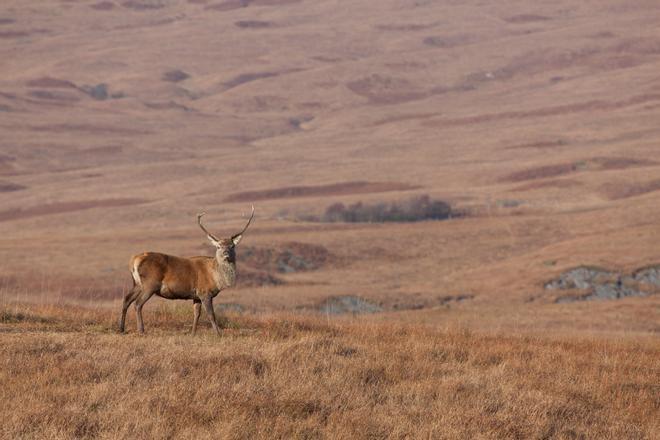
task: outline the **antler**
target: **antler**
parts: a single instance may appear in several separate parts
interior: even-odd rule
[[[252,204],[252,208],[251,215],[246,225],[241,232],[232,236],[232,239],[241,235],[247,230],[254,216],[255,210],[254,206]]]
[[[207,235],[209,237],[216,241],[219,241],[216,237],[207,230],[202,223],[201,218],[207,213],[203,212],[197,214],[197,220],[200,227]]]

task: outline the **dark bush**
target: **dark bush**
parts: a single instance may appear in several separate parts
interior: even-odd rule
[[[107,84],[102,83],[94,86],[82,86],[82,90],[95,100],[106,100],[109,96]]]
[[[184,71],[177,69],[175,70],[168,71],[164,73],[162,78],[164,81],[173,82],[179,82],[187,79],[190,78],[190,75]]]
[[[336,203],[329,206],[318,221],[327,222],[411,222],[427,220],[443,220],[451,217],[452,211],[448,203],[438,200],[432,200],[427,194],[401,202],[381,203],[370,205],[359,202],[346,206],[342,203]]]

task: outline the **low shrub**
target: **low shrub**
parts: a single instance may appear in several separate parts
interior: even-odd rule
[[[405,201],[385,203],[367,204],[359,202],[347,206],[342,203],[336,203],[329,206],[319,218],[309,218],[308,220],[324,222],[345,222],[354,223],[369,222],[373,223],[390,222],[412,222],[428,220],[445,220],[452,216],[452,208],[447,202],[432,199],[427,195],[422,195]]]

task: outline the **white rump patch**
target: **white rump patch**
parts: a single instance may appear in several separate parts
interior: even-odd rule
[[[135,282],[138,286],[142,287],[141,279],[138,270],[139,266],[142,261],[142,259],[140,258],[136,258],[138,259],[135,259],[131,273],[133,278]]]

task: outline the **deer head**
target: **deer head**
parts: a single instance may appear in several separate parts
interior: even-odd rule
[[[231,263],[235,262],[235,246],[237,246],[241,240],[244,233],[249,226],[254,216],[255,210],[253,205],[250,218],[244,228],[238,233],[229,238],[219,239],[208,231],[202,223],[202,218],[206,213],[200,213],[197,215],[198,223],[200,227],[206,235],[211,244],[216,247],[216,258],[220,261],[226,261]]]

